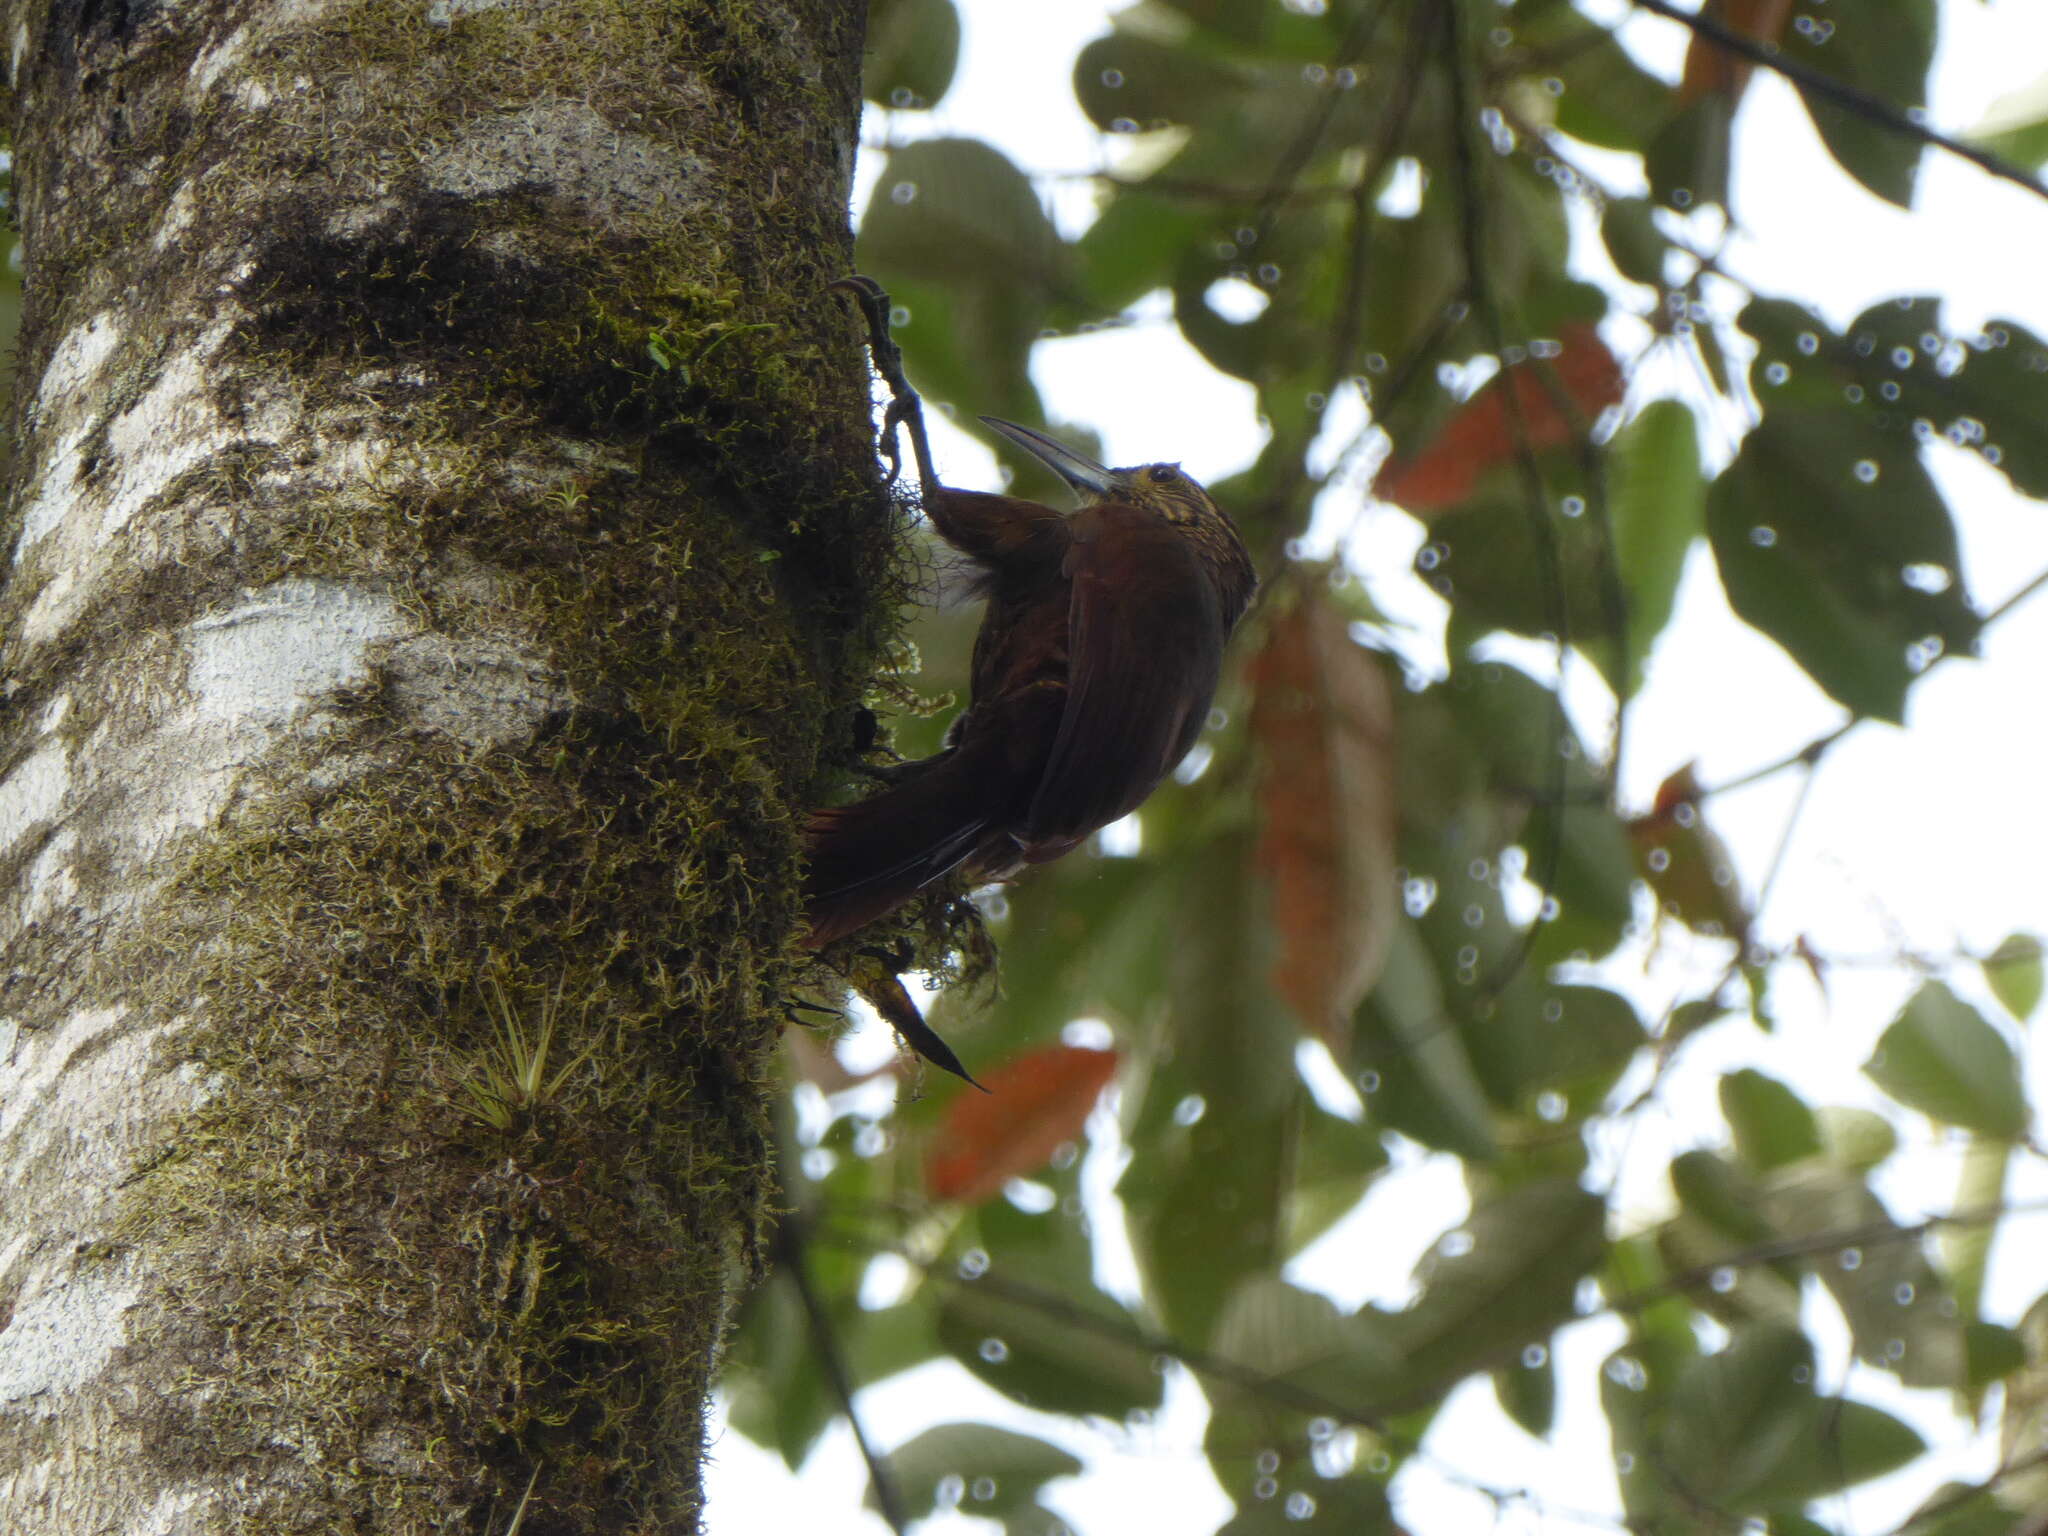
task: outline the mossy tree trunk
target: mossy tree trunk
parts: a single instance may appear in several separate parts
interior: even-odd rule
[[[839,0],[100,4],[7,5],[18,209],[27,257],[0,725],[0,1199],[0,1528],[44,1532],[505,1531],[530,1482],[524,1534],[693,1528],[705,1401],[727,1315],[755,1268],[765,1195],[764,1068],[794,974],[798,809],[845,734],[892,597],[891,510],[876,485],[859,332],[825,285],[846,270],[862,8]]]

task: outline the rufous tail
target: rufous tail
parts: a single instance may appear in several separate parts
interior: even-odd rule
[[[1000,775],[999,748],[984,743],[965,745],[913,766],[900,783],[864,801],[813,812],[805,829],[810,863],[805,903],[811,928],[805,943],[815,949],[851,933],[909,901],[920,889],[950,872],[973,853],[989,829],[991,804],[1002,804],[1002,786],[991,782],[991,767]]]

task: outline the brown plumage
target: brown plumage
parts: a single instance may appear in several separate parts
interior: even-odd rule
[[[893,788],[852,806],[814,812],[808,830],[812,866],[807,894],[811,945],[826,944],[884,915],[959,866],[992,881],[1062,856],[1098,829],[1137,808],[1192,746],[1206,718],[1227,637],[1254,593],[1256,577],[1236,529],[1200,486],[1171,463],[1110,470],[1025,427],[985,418],[989,426],[1046,462],[1088,499],[1072,514],[1011,497],[931,487],[924,508],[941,537],[976,564],[987,607],[974,650],[970,699],[941,754],[906,768]]]
[[[917,462],[923,509],[941,536],[975,564],[987,606],[973,654],[970,700],[939,755],[892,771],[892,787],[857,804],[814,811],[808,823],[807,945],[817,949],[850,935],[963,865],[978,880],[1002,879],[1065,854],[1104,825],[1136,809],[1192,746],[1206,718],[1227,638],[1256,591],[1256,574],[1235,528],[1202,488],[1170,462],[1110,470],[1027,427],[983,417],[988,426],[1048,464],[1084,498],[1071,515],[1022,499],[949,489],[937,481],[920,411],[890,333],[888,296],[870,279],[855,276],[832,285],[855,295],[868,321],[870,350],[892,396],[883,439],[893,467],[898,461],[894,428],[907,427]],[[920,1016],[895,975],[906,961],[866,948],[834,963],[922,1056],[972,1082],[958,1058]]]

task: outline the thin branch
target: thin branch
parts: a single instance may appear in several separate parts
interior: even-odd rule
[[[1801,780],[1792,805],[1788,812],[1769,865],[1750,908],[1749,916],[1752,926],[1757,921],[1782,871],[1791,841],[1810,801],[1818,764],[1809,768]]]
[[[1392,1427],[1382,1415],[1408,1411],[1426,1401],[1426,1395],[1380,1407],[1362,1409],[1253,1366],[1151,1333],[1127,1318],[1106,1316],[1079,1305],[1063,1294],[999,1277],[988,1270],[971,1277],[940,1264],[925,1264],[926,1274],[958,1287],[979,1290],[1096,1336],[1177,1361],[1202,1378],[1238,1387],[1280,1407],[1369,1432],[1390,1447],[1433,1468],[1440,1476],[1501,1503],[1522,1502],[1539,1511],[1605,1529],[1626,1530],[1628,1526],[1608,1515],[1543,1504],[1524,1489],[1506,1489],[1486,1482],[1434,1456],[1417,1440]]]
[[[1060,181],[1092,181],[1119,191],[1155,194],[1237,206],[1267,202],[1278,204],[1313,204],[1344,201],[1353,194],[1349,187],[1340,185],[1280,189],[1273,186],[1240,186],[1166,174],[1156,174],[1135,178],[1113,171],[1085,171],[1077,172],[1037,173],[1037,179]]]
[[[1815,767],[1831,748],[1862,722],[1862,717],[1853,717],[1832,730],[1810,741],[1788,756],[1742,774],[1716,785],[1701,788],[1681,802],[1693,804],[1746,787],[1794,767]]]
[[[1719,47],[1777,73],[1801,87],[1884,129],[1944,150],[2001,179],[2006,180],[2048,199],[2048,185],[2026,170],[1993,153],[1923,124],[1885,99],[1786,56],[1774,46],[1752,38],[1707,15],[1682,10],[1670,0],[1630,0],[1637,8],[1678,23]]]
[[[772,1242],[777,1268],[788,1275],[800,1301],[820,1364],[849,1426],[867,1470],[877,1506],[885,1522],[897,1536],[904,1536],[911,1521],[888,1463],[872,1446],[853,1400],[854,1386],[834,1324],[808,1273],[801,1217],[790,1211],[778,1222]]]
[[[2048,1210],[2048,1198],[1975,1207],[1936,1215],[1907,1225],[1887,1220],[1751,1245],[1670,1275],[1658,1285],[1607,1299],[1606,1309],[1620,1316],[1632,1315],[1666,1300],[1680,1298],[1725,1271],[1751,1269],[1789,1259],[1807,1258],[1851,1248],[1874,1248],[1889,1244],[1916,1241],[1943,1227],[1991,1224],[2009,1216]]]
[[[1937,1520],[1984,1494],[1992,1491],[2005,1480],[2048,1464],[2048,1448],[2043,1448],[2015,1459],[2002,1461],[1981,1483],[1960,1485],[1931,1499],[1917,1509],[1901,1524],[1893,1529],[1892,1536],[1907,1536],[1935,1529]],[[2048,1511],[2038,1511],[2008,1529],[2007,1536],[2048,1536]]]
[[[1336,72],[1349,67],[1367,51],[1392,0],[1381,0],[1362,9],[1353,19],[1334,56],[1331,85],[1285,151],[1269,180],[1254,223],[1261,236],[1270,229],[1275,207],[1281,199],[1294,191],[1294,182],[1327,131],[1344,90],[1335,81]],[[1412,83],[1403,87],[1412,91]]]
[[[1404,139],[1414,109],[1423,72],[1423,52],[1427,45],[1427,28],[1411,25],[1409,47],[1397,77],[1394,99],[1388,104],[1366,163],[1351,190],[1350,225],[1343,294],[1339,306],[1328,370],[1327,394],[1333,396],[1346,378],[1354,376],[1365,307],[1365,288],[1370,262],[1370,240],[1377,213],[1376,186]]]
[[[2043,570],[1981,617],[1979,630],[1987,628],[2006,617],[2012,610],[2048,586],[2048,570]]]
[[[1460,223],[1467,285],[1488,346],[1501,363],[1502,396],[1508,419],[1526,519],[1537,555],[1556,651],[1558,682],[1551,699],[1552,755],[1545,791],[1553,804],[1563,805],[1567,762],[1561,749],[1569,726],[1562,698],[1570,639],[1561,550],[1549,517],[1546,488],[1534,453],[1528,421],[1509,373],[1504,325],[1488,281],[1485,261],[1486,201],[1472,138],[1476,128],[1455,0],[1439,0],[1439,16],[1451,97],[1452,144],[1462,215]],[[1481,997],[1496,997],[1526,964],[1541,927],[1532,921],[1481,987]],[[1541,855],[1541,866],[1530,870],[1532,881],[1546,898],[1554,890],[1562,856],[1563,816],[1555,817]]]

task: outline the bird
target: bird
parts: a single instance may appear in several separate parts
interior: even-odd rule
[[[937,755],[888,770],[889,788],[852,804],[814,810],[807,820],[806,946],[832,946],[901,906],[932,884],[963,868],[978,884],[1004,880],[1069,853],[1099,829],[1137,809],[1193,746],[1206,722],[1228,638],[1257,591],[1254,563],[1228,514],[1175,462],[1109,468],[1032,428],[984,415],[983,425],[1051,468],[1078,495],[1079,507],[1066,513],[1032,500],[946,487],[933,468],[918,398],[907,382],[889,327],[888,297],[872,279],[854,276],[833,285],[855,294],[869,322],[869,350],[892,395],[883,425],[892,481],[901,467],[894,429],[907,427],[917,462],[922,509],[937,534],[970,563],[986,606],[972,656],[969,699]],[[891,1021],[927,1058],[967,1076],[928,1048],[937,1035],[892,1015]]]

